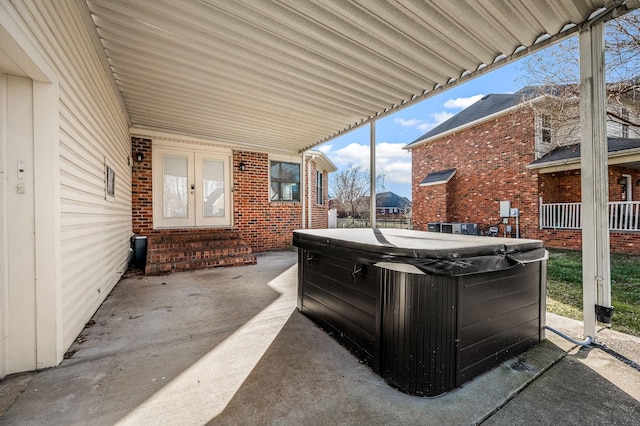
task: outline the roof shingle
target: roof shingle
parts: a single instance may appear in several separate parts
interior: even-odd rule
[[[541,165],[563,161],[566,161],[580,158],[580,144],[573,144],[571,145],[558,147],[542,157],[529,164],[532,166]],[[627,150],[640,148],[640,139],[628,138],[620,138],[608,137],[608,153],[618,152]]]
[[[512,107],[523,101],[525,95],[521,93],[515,93],[513,94],[490,94],[468,107],[415,140],[404,147],[406,149],[410,148],[422,141],[455,129]]]

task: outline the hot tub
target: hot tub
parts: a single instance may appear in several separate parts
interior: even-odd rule
[[[298,249],[298,310],[313,320],[393,386],[409,394],[433,397],[455,388],[504,361],[527,350],[544,339],[546,268],[546,252],[541,241],[535,240],[468,236],[393,229],[327,229],[294,231],[293,243]]]

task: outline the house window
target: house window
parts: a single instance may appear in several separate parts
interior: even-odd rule
[[[316,175],[316,204],[319,205],[323,205],[324,195],[324,189],[323,172],[317,170]]]
[[[300,202],[300,164],[276,161],[271,161],[270,172],[270,201]]]
[[[105,199],[108,201],[115,202],[115,171],[110,162],[105,158]]]
[[[552,139],[551,134],[551,116],[548,114],[541,114],[540,119],[540,132],[541,142],[544,144],[550,144]]]
[[[621,110],[621,115],[623,122],[622,124],[621,122],[621,137],[624,138],[628,138],[629,136],[629,124],[628,126],[629,118],[629,112],[624,106]]]

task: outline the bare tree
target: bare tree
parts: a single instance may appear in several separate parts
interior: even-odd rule
[[[342,171],[331,174],[331,182],[330,186],[332,195],[344,209],[347,214],[353,217],[367,209],[365,198],[370,192],[369,174],[360,167],[351,167]]]
[[[575,134],[577,129],[567,129],[566,123],[577,123],[579,111],[576,107],[579,97],[579,42],[576,35],[523,60],[519,70],[520,80],[529,89],[525,91],[528,96],[539,95],[547,95],[546,108],[553,112],[553,129],[562,129],[562,137]],[[608,112],[608,119],[618,123],[640,128],[640,124],[637,119],[640,115],[640,11],[634,11],[605,24],[605,71],[607,80]]]

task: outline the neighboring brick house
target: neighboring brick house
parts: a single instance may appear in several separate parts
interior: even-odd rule
[[[142,135],[132,137],[132,157],[134,161],[132,173],[132,228],[135,235],[147,237],[147,252],[145,272],[150,274],[181,270],[255,263],[255,252],[284,249],[291,247],[292,230],[302,228],[326,228],[328,208],[328,174],[336,170],[335,166],[322,152],[308,151],[302,156],[288,156],[235,149],[200,140],[175,139],[166,135]]]
[[[569,106],[575,113],[568,115],[576,119],[554,120],[551,98],[547,96],[532,96],[529,89],[513,94],[490,94],[406,146],[412,154],[413,229],[428,230],[429,223],[475,223],[482,234],[543,239],[548,247],[581,249],[580,214],[580,168],[577,102]],[[639,212],[640,188],[640,136],[628,122],[637,122],[636,117],[631,117],[623,104],[610,105],[611,113],[608,124],[609,150],[609,182],[611,225],[611,251],[640,254]],[[625,122],[612,118],[625,116]],[[501,211],[501,207],[509,207],[514,210]]]

